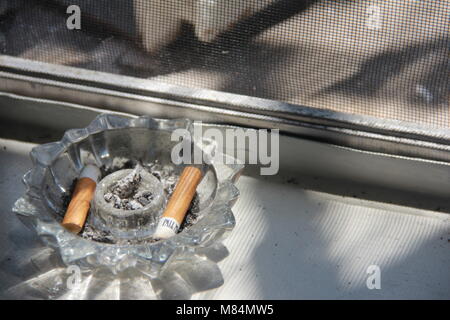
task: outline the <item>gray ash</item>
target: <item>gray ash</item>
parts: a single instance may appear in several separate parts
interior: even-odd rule
[[[121,198],[127,198],[134,194],[139,186],[140,183],[142,179],[140,172],[140,168],[138,165],[135,169],[126,176],[120,180],[115,183],[115,184],[112,188],[112,194],[116,195]]]
[[[86,239],[87,239],[99,242],[112,244],[116,243],[116,241],[112,235],[108,232],[99,230],[95,228],[88,223],[86,223],[85,226],[80,234],[80,236]]]
[[[125,210],[138,210],[143,208],[147,205],[150,204],[154,197],[152,192],[144,190],[144,191],[137,192],[142,178],[140,173],[143,168],[138,164],[135,169],[126,176],[117,182],[112,186],[111,191],[105,194],[104,197],[105,201],[112,204],[115,208]]]

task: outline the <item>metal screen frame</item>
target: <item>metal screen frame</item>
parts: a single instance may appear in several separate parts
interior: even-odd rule
[[[430,127],[418,124],[395,120],[391,120],[324,110],[258,98],[203,89],[195,89],[149,80],[27,60],[3,55],[0,59],[0,91],[32,97],[80,104],[97,108],[133,114],[175,118],[186,117],[210,123],[234,125],[253,128],[278,128],[284,133],[340,146],[375,152],[439,161],[450,162],[450,129]]]

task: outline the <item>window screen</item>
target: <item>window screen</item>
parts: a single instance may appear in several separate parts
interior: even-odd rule
[[[0,0],[0,51],[4,54],[33,60],[155,80],[177,85],[214,90],[287,102],[294,104],[355,114],[375,116],[382,119],[395,119],[449,128],[450,72],[450,2],[435,0],[325,1],[279,0],[66,0],[42,1]]]

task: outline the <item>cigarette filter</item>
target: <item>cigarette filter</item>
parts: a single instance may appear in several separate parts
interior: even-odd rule
[[[192,166],[187,166],[183,171],[172,195],[160,220],[153,238],[164,239],[174,236],[177,232],[184,218],[196,191],[196,189],[202,178],[202,172],[199,168]]]
[[[67,230],[76,234],[80,232],[85,224],[86,218],[90,208],[90,203],[93,198],[98,180],[100,176],[100,169],[94,165],[86,165],[83,169],[77,182],[64,218],[62,224]]]

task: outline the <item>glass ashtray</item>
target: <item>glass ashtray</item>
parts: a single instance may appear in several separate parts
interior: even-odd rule
[[[46,245],[54,250],[65,266],[75,266],[81,269],[83,275],[87,274],[91,284],[93,274],[98,280],[119,279],[128,285],[139,278],[137,291],[129,290],[135,293],[142,289],[142,280],[149,283],[145,290],[153,290],[152,296],[159,298],[188,298],[194,293],[219,286],[224,282],[217,264],[225,249],[221,242],[234,227],[235,221],[231,208],[240,194],[234,184],[243,168],[237,161],[225,161],[232,164],[215,163],[212,159],[205,165],[203,179],[197,188],[194,207],[176,235],[167,239],[156,241],[152,236],[162,211],[184,166],[174,164],[171,152],[177,142],[171,139],[173,131],[184,128],[194,137],[193,130],[194,124],[188,120],[167,120],[144,117],[127,117],[108,114],[99,115],[87,128],[68,130],[60,141],[35,147],[31,152],[33,167],[23,178],[27,191],[25,195],[16,201],[13,210],[23,222],[37,232]],[[102,177],[97,185],[96,192],[85,227],[78,235],[67,231],[61,224],[75,182],[86,163],[94,163],[101,169]],[[138,165],[143,167],[144,189],[152,193],[152,202],[136,210],[123,213],[105,200],[105,194],[113,182],[127,174]],[[86,292],[94,289],[91,285],[79,286],[76,294],[59,281],[51,291],[62,293],[51,298],[66,296],[70,293],[71,297],[86,297]],[[202,139],[198,141],[193,139],[189,141],[193,148],[198,148],[211,159],[211,153],[216,152],[213,141]]]

